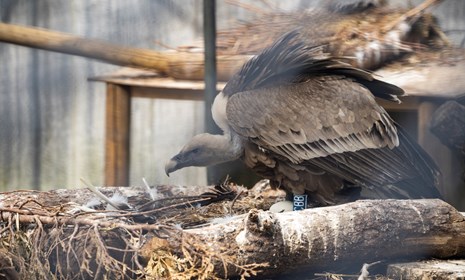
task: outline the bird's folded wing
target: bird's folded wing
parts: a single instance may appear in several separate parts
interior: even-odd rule
[[[230,96],[226,109],[226,113],[229,124],[235,132],[244,137],[249,139],[261,147],[274,152],[288,159],[294,163],[299,163],[313,158],[365,149],[387,147],[392,148],[398,145],[398,139],[395,125],[383,108],[377,105],[371,92],[365,87],[351,79],[341,76],[315,76],[308,79],[304,82],[287,84],[266,88],[262,88],[236,93]]]

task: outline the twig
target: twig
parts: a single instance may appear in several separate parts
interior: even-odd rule
[[[280,10],[276,7],[277,6],[271,4],[269,1],[265,0],[261,0],[260,2],[261,2],[265,5],[270,9],[274,11]]]
[[[268,13],[262,9],[257,7],[253,5],[248,4],[235,0],[225,0],[225,3],[239,7],[257,14],[263,14]]]
[[[43,205],[34,199],[27,199],[27,200],[23,202],[16,208],[21,209],[25,206],[25,205],[31,202],[33,202],[39,206],[43,208],[45,208],[44,205]]]
[[[61,216],[55,217],[35,215],[23,214],[15,213],[15,211],[11,211],[11,214],[2,209],[4,217],[9,218],[11,217],[16,218],[15,222],[24,223],[28,224],[35,223],[37,220],[44,224],[72,225],[93,226],[97,226],[103,228],[121,228],[129,230],[139,230],[154,231],[159,230],[165,228],[170,228],[170,226],[155,224],[128,224],[120,222],[102,221],[87,219],[76,219],[72,217],[65,217]]]
[[[229,212],[232,214],[233,212],[233,207],[238,198],[243,194],[244,190],[241,190],[234,198],[232,201],[232,202],[230,206]]]
[[[74,238],[78,232],[79,230],[79,225],[75,225],[74,228],[73,232],[69,237],[68,244],[68,248],[66,256],[67,260],[67,265],[69,266],[70,262],[71,264],[70,257],[71,253],[78,262],[80,266],[80,258],[78,258],[73,246],[72,245]]]
[[[158,40],[153,41],[154,44],[170,50],[176,50],[176,48],[166,44]]]
[[[82,178],[80,178],[80,180],[87,188],[88,189],[96,195],[102,200],[106,202],[114,208],[120,210],[120,207],[115,204],[107,197],[102,193],[94,186],[86,181]]]
[[[348,274],[338,274],[326,272],[327,273],[314,273],[314,276],[326,277],[330,277],[330,279],[334,279],[331,277],[358,277],[358,275]]]
[[[144,211],[132,212],[128,212],[124,214],[120,214],[110,215],[113,217],[121,217],[134,216],[151,214],[179,207],[184,206],[186,206],[195,203],[204,202],[209,200],[212,198],[200,198],[202,199],[193,200],[185,202],[175,204],[159,208]]]
[[[390,31],[395,28],[398,24],[425,11],[425,10],[431,6],[436,5],[443,1],[444,0],[425,0],[425,1],[405,13],[396,20],[385,26],[382,30],[385,33]]]

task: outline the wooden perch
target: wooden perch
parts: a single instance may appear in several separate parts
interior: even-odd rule
[[[65,33],[47,30],[42,28],[21,26],[10,24],[0,23],[0,41],[46,50],[101,60],[113,64],[124,66],[140,67],[159,70],[164,73],[168,70],[168,58],[162,53],[147,49],[130,48],[115,45],[101,40],[85,38]]]
[[[456,98],[464,94],[465,80],[462,73],[465,73],[465,49],[447,49],[439,52],[421,51],[417,51],[414,55],[407,58],[390,64],[374,72],[377,78],[402,88],[408,95],[437,97],[448,98]]]
[[[441,279],[465,279],[465,260],[431,260],[427,261],[404,263],[398,263],[389,265],[387,272],[388,279],[409,279],[413,280],[432,279],[440,280]]]
[[[203,68],[204,56],[203,52],[158,52],[153,50],[120,46],[100,40],[81,37],[65,33],[47,30],[42,28],[21,26],[10,24],[0,23],[0,41],[40,49],[85,57],[95,59],[116,65],[155,70],[175,78],[198,80],[202,80],[204,75]],[[217,58],[219,80],[228,80],[237,69],[251,57],[249,56],[232,56],[220,55]]]
[[[186,231],[215,251],[234,252],[236,257],[236,263],[245,264],[256,264],[267,263],[268,267],[262,273],[267,275],[304,269],[315,272],[359,269],[364,262],[403,260],[414,259],[459,257],[465,255],[465,223],[464,216],[442,200],[367,200],[331,207],[312,209],[303,211],[275,214],[268,212],[252,210],[245,219],[237,219],[221,224]],[[233,276],[238,272],[229,266],[227,277]],[[224,271],[220,263],[216,269]]]

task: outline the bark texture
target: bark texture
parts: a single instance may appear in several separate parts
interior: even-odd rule
[[[381,260],[386,262],[396,260],[459,257],[465,255],[465,223],[464,216],[442,200],[371,200],[359,201],[338,206],[275,214],[268,212],[252,210],[245,219],[234,220],[227,223],[188,231],[196,235],[213,248],[226,248],[237,253],[237,263],[268,263],[269,269],[264,270],[263,274],[273,274],[304,269],[314,271],[339,271],[347,267],[360,268],[362,264]]]
[[[459,259],[465,255],[465,217],[450,205],[438,199],[422,200],[362,200],[337,206],[309,209],[297,212],[277,213],[255,209],[237,212],[246,203],[253,204],[270,197],[264,189],[253,196],[252,190],[233,201],[212,202],[209,206],[181,207],[180,200],[173,205],[159,205],[154,209],[148,208],[149,194],[140,188],[100,188],[101,192],[113,197],[117,194],[126,198],[133,211],[90,211],[82,205],[89,206],[95,195],[86,190],[58,190],[49,192],[21,191],[0,194],[0,223],[4,229],[6,242],[0,249],[10,253],[0,261],[0,273],[18,272],[22,276],[29,271],[35,275],[68,275],[70,279],[80,270],[65,270],[73,267],[65,257],[52,258],[64,252],[75,252],[72,258],[81,259],[82,242],[87,242],[88,252],[97,252],[86,256],[97,262],[95,266],[90,265],[87,269],[101,266],[108,267],[108,273],[129,277],[120,267],[131,267],[134,275],[141,271],[146,271],[139,277],[149,276],[157,278],[185,279],[186,275],[199,278],[203,277],[266,276],[304,272],[308,276],[315,272],[340,272],[357,274],[364,263],[381,261],[382,265],[422,259],[441,258]],[[202,193],[213,190],[199,187],[175,188],[166,186],[157,188],[159,202],[172,201],[168,197]],[[28,255],[23,252],[24,240],[17,237],[32,229],[36,238],[30,238],[27,248],[35,248]],[[125,252],[135,258],[121,258],[113,252]],[[22,264],[21,269],[9,271],[10,264]],[[46,262],[50,266],[31,267],[31,264]],[[132,244],[133,240],[146,240],[142,243]],[[197,216],[204,216],[201,222],[196,222]],[[248,213],[231,217],[231,213]],[[226,209],[226,213],[218,210],[215,206]],[[160,213],[175,213],[166,217]],[[52,244],[58,253],[50,249]],[[71,238],[73,242],[62,242]]]
[[[387,275],[389,278],[396,279],[408,279],[413,280],[434,279],[438,280],[461,279],[465,279],[465,260],[434,260],[432,261],[401,263],[393,264],[389,265]]]

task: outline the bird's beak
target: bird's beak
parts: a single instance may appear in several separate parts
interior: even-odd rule
[[[177,170],[177,161],[172,158],[165,164],[165,172],[168,177],[169,177],[169,174]]]

